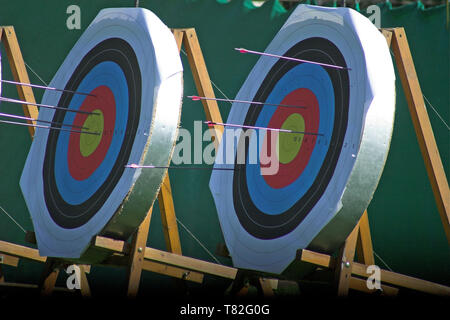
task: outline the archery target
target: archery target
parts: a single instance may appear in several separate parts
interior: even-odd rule
[[[86,30],[70,52],[49,85],[56,87],[89,94],[58,93],[46,91],[42,103],[76,110],[82,112],[68,112],[64,110],[40,110],[39,119],[80,127],[83,131],[94,132],[99,134],[78,133],[38,129],[25,165],[20,183],[27,205],[31,214],[41,255],[72,258],[79,258],[85,251],[94,236],[101,233],[118,238],[125,239],[135,231],[155,199],[166,170],[149,170],[145,171],[125,168],[128,163],[147,164],[165,166],[169,163],[176,137],[181,110],[182,88],[182,67],[176,43],[170,30],[149,10],[137,8],[103,9]]]
[[[210,186],[216,205],[223,233],[235,267],[281,273],[294,258],[297,250],[308,247],[329,252],[341,245],[367,207],[379,180],[386,157],[392,132],[395,103],[395,77],[388,47],[384,38],[368,19],[349,8],[327,8],[299,5],[266,49],[267,53],[342,67],[336,68],[263,56],[258,61],[235,99],[303,107],[301,108],[234,104],[226,122],[241,125],[291,130],[295,133],[259,130],[248,135],[244,129],[238,138],[224,133],[216,161],[216,165],[230,158],[235,159],[233,171],[213,171]],[[269,174],[262,174],[263,169],[274,164],[262,159],[269,154],[273,154],[270,160],[276,163],[277,170]],[[238,151],[244,154],[246,163],[238,163]],[[254,152],[258,154],[256,163],[250,162]],[[252,140],[263,141],[252,149]]]

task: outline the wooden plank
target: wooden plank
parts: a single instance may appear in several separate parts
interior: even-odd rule
[[[169,174],[167,173],[163,181],[160,191],[158,195],[158,201],[160,209],[163,229],[164,236],[167,249],[170,252],[178,254],[182,254],[181,245],[177,223],[174,206],[171,187],[170,183]]]
[[[117,240],[105,237],[100,236],[96,236],[93,245],[98,248],[105,249],[109,251],[111,251],[119,253],[128,254],[130,251],[130,244],[121,240]]]
[[[398,70],[405,94],[417,138],[436,202],[449,245],[450,245],[450,190],[433,132],[426,108],[421,89],[408,43],[404,28],[395,28],[393,32],[392,46]]]
[[[368,287],[365,279],[356,278],[351,276],[350,281],[350,285],[349,283],[350,289],[351,289],[371,294],[372,294],[378,291],[375,289],[369,289]],[[397,296],[399,291],[399,289],[397,288],[381,284],[381,294],[387,296]]]
[[[21,51],[19,46],[14,27],[10,26],[3,27],[2,39],[9,62],[12,74],[15,81],[23,83],[30,83]],[[36,101],[31,87],[25,86],[17,85],[18,95],[21,100],[36,104]],[[30,105],[23,105],[23,111],[25,116],[34,118],[38,118],[38,110],[36,106]],[[27,127],[32,138],[34,137],[35,129],[34,127]],[[36,124],[36,121],[26,121],[30,124]]]
[[[215,97],[214,91],[212,87],[211,82],[204,59],[195,30],[192,28],[190,29],[185,29],[185,36],[183,42],[186,49],[187,56],[191,69],[196,87],[199,95],[202,96],[213,98]],[[207,120],[215,122],[223,122],[217,102],[213,100],[202,100],[203,105]],[[216,150],[217,150],[221,140],[224,129],[223,126],[216,125],[210,127],[211,132]]]
[[[344,245],[341,250],[337,261],[335,269],[337,281],[337,296],[347,296],[349,288],[349,282],[351,277],[353,260],[355,256],[356,246],[357,239],[359,230],[359,222],[346,240]]]
[[[133,297],[137,296],[138,291],[140,283],[141,276],[143,263],[144,259],[144,251],[148,237],[148,233],[151,219],[152,211],[153,207],[151,207],[148,212],[144,220],[141,224],[133,237],[130,254],[130,264],[128,270],[128,282],[127,297]]]
[[[148,260],[144,260],[143,265],[144,270],[153,272],[165,275],[172,277],[181,279],[198,283],[203,283],[204,274],[196,272],[185,269],[172,266]]]
[[[375,265],[371,235],[367,210],[365,210],[359,222],[359,229],[357,241],[357,252],[358,262],[368,265]]]
[[[147,247],[145,250],[145,259],[164,263],[175,266],[209,274],[230,279],[234,279],[237,273],[237,269],[230,267],[208,262],[193,258],[179,255]]]
[[[330,255],[319,253],[305,249],[302,249],[297,251],[297,259],[301,261],[317,265],[322,267],[329,268],[334,268],[335,262],[333,258]]]
[[[382,282],[391,284],[402,287],[408,288],[419,291],[437,295],[441,295],[450,296],[450,287],[424,280],[389,271],[381,269],[380,273],[382,273],[380,277]],[[366,273],[367,267],[366,265],[355,262],[353,263],[352,272],[354,274],[363,277],[369,277],[371,274]]]
[[[142,269],[148,271],[157,273],[169,276],[199,283],[202,283],[203,279],[203,274],[189,270],[181,268],[170,266],[166,264],[156,262],[147,260],[143,261]],[[118,253],[114,253],[113,255],[99,265],[105,266],[114,267],[127,267],[129,264],[129,259],[128,257]]]
[[[2,264],[11,266],[16,267],[17,267],[19,262],[19,258],[14,256],[9,255],[2,253],[0,253],[0,265]]]
[[[41,262],[46,262],[47,258],[48,257],[44,257],[40,256],[38,250],[19,245],[18,245],[3,241],[0,241],[0,253],[3,253],[18,257],[24,258],[30,260]]]
[[[236,276],[237,269],[189,257],[183,256],[152,248],[146,247],[144,258],[148,260],[154,261],[179,267],[187,269],[205,273],[222,277],[232,279]],[[124,241],[111,239],[99,236],[96,236],[94,243],[95,247],[104,249],[119,253],[125,253],[129,251],[129,246],[124,243]]]

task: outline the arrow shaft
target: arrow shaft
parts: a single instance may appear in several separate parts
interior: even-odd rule
[[[33,121],[55,125],[70,127],[81,129],[88,130],[88,128],[80,126],[74,125],[70,125],[58,122],[56,122],[45,120],[35,119],[30,117],[15,115],[11,114],[3,113],[0,112],[0,116],[10,118],[18,119],[22,120]]]
[[[75,94],[90,96],[95,96],[95,95],[88,93],[80,92],[71,90],[54,88],[54,87],[45,86],[34,84],[18,82],[9,80],[1,79],[0,78],[0,82],[6,83],[9,84],[25,86],[42,89],[56,91],[63,92],[67,92]]]
[[[147,168],[166,169],[185,169],[204,170],[227,170],[234,171],[234,168],[225,168],[203,167],[183,166],[158,166],[148,165],[144,165],[130,164],[132,165],[127,165],[124,167],[129,168],[137,169],[140,168]]]
[[[264,56],[293,61],[297,62],[313,64],[331,68],[339,69],[344,70],[351,70],[351,68],[340,66],[313,61],[296,58],[273,54],[262,52],[240,48],[236,48],[234,49],[238,51],[241,53],[249,53]]]
[[[61,128],[50,126],[38,125],[26,123],[11,121],[4,120],[0,120],[0,123],[10,124],[15,125],[33,127],[46,129],[53,130],[65,131],[68,132],[82,134],[82,133],[86,134],[99,135],[101,134],[98,132],[91,132],[87,131],[75,130]]]
[[[203,122],[209,125],[217,125],[229,127],[234,127],[250,129],[263,130],[275,131],[279,132],[292,133],[310,135],[323,136],[323,134],[319,133],[315,133],[299,131],[295,131],[287,129],[275,128],[262,127],[256,126],[242,125],[226,123],[221,123],[209,121],[207,121]]]
[[[4,97],[0,97],[0,101],[3,101],[15,104],[30,105],[32,105],[44,108],[59,110],[62,110],[68,112],[72,112],[77,113],[98,115],[100,114],[96,113],[80,110],[71,109],[64,107],[60,107],[43,104],[37,103],[33,103],[25,101],[9,98]]]
[[[198,100],[211,100],[227,102],[234,103],[253,104],[256,105],[264,105],[280,107],[300,108],[303,109],[307,107],[303,106],[290,105],[282,104],[277,104],[262,102],[253,101],[241,100],[224,99],[220,98],[203,97],[197,96],[189,96],[187,97],[195,101]]]

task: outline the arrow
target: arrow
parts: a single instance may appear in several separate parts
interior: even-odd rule
[[[233,100],[229,99],[213,98],[197,96],[187,96],[187,98],[189,98],[193,100],[193,101],[206,100],[225,101],[223,102],[238,103],[251,104],[262,105],[275,106],[280,107],[301,108],[303,109],[307,107],[303,106],[289,105],[281,104],[277,104],[262,102],[251,101],[241,100]]]
[[[284,56],[267,53],[260,52],[246,49],[242,48],[235,48],[235,50],[240,52],[241,53],[248,53],[271,57],[276,58],[282,59],[299,62],[312,64],[319,65],[324,67],[328,67],[333,68],[344,70],[351,70],[351,68],[329,64],[323,63],[307,60]]]

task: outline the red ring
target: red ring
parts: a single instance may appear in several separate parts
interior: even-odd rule
[[[106,155],[112,140],[114,129],[116,113],[116,107],[113,92],[106,86],[100,86],[91,91],[92,96],[87,96],[79,110],[91,112],[97,109],[103,113],[104,121],[104,129],[102,133],[101,141],[93,153],[86,157],[81,154],[80,145],[80,138],[81,134],[75,133],[70,134],[68,150],[68,166],[70,174],[74,179],[79,181],[87,179],[99,166],[102,162]],[[74,120],[73,125],[82,126],[89,115],[87,114],[78,113]]]
[[[280,104],[304,106],[307,108],[278,107],[269,122],[268,128],[281,128],[287,117],[294,113],[298,113],[304,118],[305,124],[305,132],[318,133],[320,116],[319,104],[317,99],[311,90],[304,88],[300,88],[289,93]],[[279,162],[279,169],[277,173],[273,175],[263,175],[264,179],[269,186],[276,189],[282,188],[291,184],[301,175],[308,163],[318,137],[314,135],[304,135],[301,147],[294,159],[290,163],[284,164]],[[261,152],[265,154],[270,141],[265,140]],[[265,137],[270,139],[270,134]],[[268,167],[270,164],[264,166]]]

